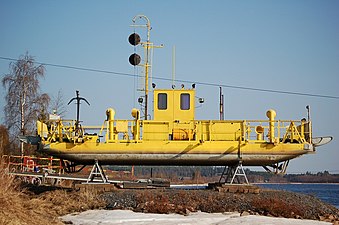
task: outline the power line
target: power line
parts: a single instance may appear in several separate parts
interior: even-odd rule
[[[36,61],[37,64],[42,64],[42,65],[55,67],[69,69],[85,71],[92,72],[102,73],[118,75],[125,76],[134,77],[137,76],[132,74],[126,73],[115,72],[111,71],[103,70],[88,68],[80,67],[65,65],[56,64],[40,62]],[[10,61],[17,61],[17,59],[10,58],[6,57],[1,57],[0,55],[0,59]]]
[[[281,94],[295,95],[311,97],[327,98],[332,99],[339,99],[339,97],[337,96],[326,95],[307,93],[299,92],[285,91],[269,89],[255,88],[251,87],[239,86],[223,84],[219,84],[207,82],[203,82],[186,80],[175,79],[174,81],[178,82],[189,83],[193,83],[201,85],[217,87],[221,87],[228,88],[246,90],[264,92],[274,93]],[[104,70],[89,68],[73,66],[56,64],[40,62],[36,62],[36,63],[48,66],[60,68],[77,70],[91,72],[110,74],[121,76],[134,77],[138,77],[138,75],[128,73],[116,72],[112,71]],[[168,81],[172,82],[172,79],[168,78],[158,77],[154,77],[151,79],[157,80]],[[1,60],[13,61],[17,61],[17,59],[6,57],[0,57]]]

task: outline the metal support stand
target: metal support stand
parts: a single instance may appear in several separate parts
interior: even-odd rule
[[[87,180],[87,183],[93,182],[94,178],[97,177],[101,178],[102,182],[105,183],[109,183],[109,182],[101,166],[99,165],[98,160],[95,160],[95,164],[94,164],[90,174]]]
[[[287,173],[286,172],[289,162],[289,160],[287,160],[285,161],[281,163],[279,163],[273,164],[269,166],[261,166],[268,172],[274,174],[279,174],[283,175]],[[271,167],[272,169],[268,168]]]
[[[244,183],[249,184],[248,180],[242,165],[242,164],[241,160],[238,164],[231,166],[225,166],[224,170],[219,180],[219,183],[223,183],[234,184],[232,183],[236,180],[238,184],[240,184]],[[245,182],[241,182],[241,177],[243,177]],[[221,181],[224,179],[224,182]]]

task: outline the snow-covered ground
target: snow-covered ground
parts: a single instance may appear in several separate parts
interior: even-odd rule
[[[122,225],[137,225],[152,224],[171,225],[175,224],[179,225],[200,225],[215,224],[224,225],[228,224],[255,225],[308,225],[320,225],[331,224],[331,223],[309,220],[290,219],[269,217],[252,215],[242,216],[238,213],[205,213],[201,212],[191,213],[187,216],[176,214],[162,214],[138,213],[128,210],[90,210],[81,213],[69,214],[60,218],[64,221],[70,221],[76,225],[113,225],[117,224]]]

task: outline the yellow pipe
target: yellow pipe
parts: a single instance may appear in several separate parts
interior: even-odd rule
[[[106,110],[107,119],[108,123],[108,131],[109,135],[108,137],[108,141],[113,141],[114,139],[114,119],[115,113],[114,109],[110,108]]]
[[[136,140],[139,140],[140,124],[139,125],[140,115],[140,111],[138,109],[134,108],[133,108],[131,113],[132,115],[135,119],[135,124],[133,129],[134,139],[134,140],[138,141]]]
[[[276,112],[272,109],[271,109],[267,111],[266,114],[269,119],[269,139],[272,144],[275,140],[275,125],[274,121],[275,121]]]
[[[255,131],[257,135],[257,140],[263,140],[263,138],[264,128],[262,126],[258,125],[257,127],[256,125]]]

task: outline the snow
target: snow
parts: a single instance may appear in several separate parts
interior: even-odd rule
[[[117,225],[115,224],[124,225],[139,225],[152,224],[171,225],[175,224],[179,225],[203,225],[210,224],[227,225],[225,224],[258,225],[266,224],[275,225],[321,225],[330,224],[332,223],[310,220],[291,219],[283,218],[278,218],[254,215],[242,216],[238,213],[209,213],[199,212],[191,213],[187,216],[176,214],[162,214],[140,213],[127,210],[90,210],[80,213],[71,214],[61,217],[62,221],[70,221],[76,225]]]

